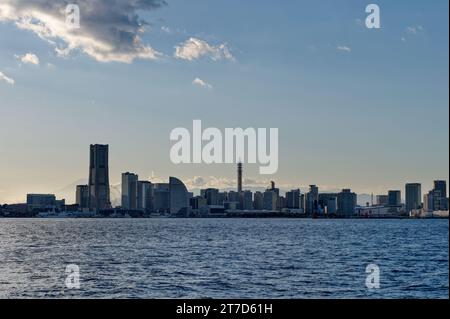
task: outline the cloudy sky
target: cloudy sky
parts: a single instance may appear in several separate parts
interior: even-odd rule
[[[279,127],[280,151],[279,172],[274,176],[258,176],[258,165],[246,165],[247,184],[255,187],[265,186],[272,178],[285,188],[302,187],[314,183],[325,189],[351,188],[358,192],[381,193],[389,189],[404,189],[404,182],[422,182],[426,191],[434,179],[448,179],[449,144],[448,99],[448,1],[377,1],[381,9],[381,30],[370,30],[364,27],[366,0],[278,1],[199,0],[117,0],[111,8],[110,1],[94,0],[65,1],[59,0],[1,0],[0,6],[0,202],[23,202],[28,192],[55,192],[87,177],[89,143],[106,143],[110,144],[110,179],[113,184],[120,183],[120,172],[131,171],[138,173],[142,179],[164,180],[171,176],[182,178],[190,188],[211,186],[229,187],[235,183],[235,167],[231,165],[174,165],[169,161],[170,131],[177,127],[191,128],[193,119],[201,119],[205,127]],[[81,16],[80,29],[67,27],[65,9],[68,3],[79,4]]]

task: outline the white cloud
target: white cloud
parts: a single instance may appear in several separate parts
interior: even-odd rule
[[[66,22],[66,10],[67,1],[40,0],[29,1],[19,0],[2,0],[0,6],[0,22],[8,22],[13,23],[20,29],[31,31],[47,42],[55,46],[55,51],[60,55],[67,55],[75,50],[79,50],[98,61],[103,62],[115,62],[130,63],[135,59],[157,59],[161,54],[148,45],[144,44],[140,36],[144,32],[147,22],[139,18],[138,12],[151,11],[167,4],[164,0],[142,0],[138,1],[116,0],[112,6],[109,1],[97,0],[79,0],[75,2],[80,7],[80,28],[72,28]]]
[[[411,34],[414,34],[415,35],[424,30],[423,26],[419,25],[417,26],[408,26],[406,29],[407,32]]]
[[[31,53],[27,53],[27,54],[21,56],[17,55],[16,56],[22,63],[29,64],[38,65],[40,64],[40,60],[39,59],[35,54]]]
[[[197,79],[194,79],[192,83],[195,85],[199,86],[199,87],[211,89],[214,87],[212,85],[206,82],[199,78],[195,78]]]
[[[350,53],[352,51],[350,47],[346,46],[343,46],[339,45],[338,47],[337,45],[337,50]]]
[[[234,61],[234,58],[226,44],[221,44],[217,46],[211,45],[203,40],[191,37],[186,41],[175,46],[174,58],[182,59],[190,61],[198,59],[202,57],[208,57],[215,61],[224,59]]]
[[[161,28],[161,32],[162,31],[166,33],[172,33],[171,29],[170,28],[166,26],[162,26]]]
[[[7,83],[8,84],[13,85],[15,84],[15,80],[7,76],[2,72],[0,70],[0,81],[3,81]]]

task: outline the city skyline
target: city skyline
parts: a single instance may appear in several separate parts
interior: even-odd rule
[[[121,173],[121,183],[109,184],[109,144],[90,144],[89,169],[88,178],[79,180],[67,186],[66,190],[62,190],[54,192],[41,192],[27,191],[23,194],[22,199],[15,202],[0,202],[0,204],[19,204],[24,202],[28,194],[50,194],[65,200],[69,203],[74,203],[77,201],[82,201],[82,192],[87,192],[86,204],[91,208],[99,207],[103,208],[118,206],[118,203],[124,203],[124,183],[128,183],[128,179],[132,177],[132,181],[143,183],[150,182],[154,184],[163,183],[174,176],[169,176],[165,179],[158,177],[152,179],[152,176],[139,179],[139,174],[134,170],[128,170]],[[385,193],[366,193],[354,192],[357,194],[358,205],[363,206],[367,203],[376,203],[379,197],[386,196],[388,201],[392,192],[399,192],[394,196],[398,196],[400,203],[408,205],[410,202],[417,203],[417,195],[414,199],[408,198],[408,187],[418,188],[420,202],[426,194],[425,189],[435,189],[437,184],[442,183],[446,186],[439,186],[446,195],[447,180],[437,179],[424,183],[419,181],[405,183],[401,188],[388,188]],[[223,164],[221,165],[234,166],[237,172],[236,179],[230,179],[227,187],[220,188],[215,185],[204,184],[202,188],[201,186],[190,187],[184,182],[188,190],[195,195],[199,195],[203,189],[216,189],[223,192],[241,190],[241,192],[250,191],[254,192],[263,191],[274,186],[274,179],[268,179],[265,184],[256,186],[251,184],[253,179],[246,178],[243,174],[243,168],[246,164],[239,159],[235,164]],[[108,191],[102,190],[103,204],[93,203],[91,201],[90,189],[93,189],[94,194],[97,192],[95,186],[97,182],[93,176],[98,176],[99,174],[103,176],[101,186],[103,188],[108,187]],[[297,188],[302,194],[306,194],[309,188],[317,184],[310,184],[304,185],[295,184],[279,187],[280,193],[286,195]],[[343,190],[349,189],[350,185],[345,185],[340,188],[324,188],[319,184],[320,189],[320,193],[337,193]],[[121,193],[115,197],[111,194],[112,190],[117,192]],[[434,187],[428,188],[422,186],[429,184],[434,185]],[[67,196],[61,194],[67,195],[67,191],[74,194]],[[100,171],[97,175],[94,171]],[[91,196],[95,199],[95,194]],[[250,184],[246,186],[246,182]]]
[[[264,206],[264,210],[280,210],[284,208],[300,208],[306,213],[319,212],[321,206],[324,210],[333,207],[332,212],[344,215],[348,214],[349,207],[374,207],[379,206],[392,207],[404,209],[407,213],[420,209],[441,211],[448,211],[447,180],[433,180],[434,187],[427,193],[422,193],[422,183],[405,183],[404,191],[391,189],[385,194],[370,194],[370,200],[366,198],[361,202],[358,194],[347,188],[332,192],[320,190],[316,184],[309,184],[309,189],[302,192],[301,188],[281,190],[276,185],[275,181],[270,181],[270,185],[266,188],[257,190],[246,188],[243,183],[244,177],[244,168],[243,161],[239,160],[235,163],[237,168],[234,189],[219,189],[211,187],[200,189],[198,193],[190,192],[191,196],[187,196],[189,191],[181,180],[173,176],[169,176],[169,183],[159,181],[157,182],[139,178],[139,175],[128,171],[121,174],[121,185],[120,198],[113,201],[111,197],[111,186],[109,182],[109,145],[91,144],[89,148],[89,181],[87,185],[82,184],[74,186],[75,202],[69,201],[65,198],[57,199],[55,194],[26,193],[28,207],[33,207],[33,202],[39,203],[44,201],[44,207],[49,207],[48,202],[58,202],[59,207],[76,204],[79,209],[97,212],[103,210],[118,208],[128,210],[140,210],[147,211],[154,208],[154,193],[159,189],[167,189],[167,198],[158,200],[161,204],[166,200],[172,215],[177,215],[177,210],[173,213],[172,204],[175,200],[177,207],[182,208],[183,204],[179,193],[173,191],[171,187],[181,188],[187,203],[193,198],[202,197],[207,198],[206,193],[210,191],[218,192],[215,196],[222,194],[224,202],[236,203],[239,210],[258,210],[256,206]],[[266,196],[267,192],[272,193],[270,197]],[[189,204],[189,207],[199,206]],[[260,199],[262,204],[257,204]]]
[[[94,43],[108,42],[116,50],[107,54],[84,44],[77,49],[64,51],[68,45],[76,43],[73,37],[59,34],[53,40],[20,21],[31,9],[13,0],[2,1],[0,13],[0,116],[5,119],[0,128],[0,148],[5,151],[0,158],[0,203],[22,203],[27,192],[60,194],[65,187],[86,182],[85,146],[93,142],[112,145],[110,167],[110,184],[119,186],[122,172],[132,171],[151,180],[167,180],[171,176],[178,176],[191,190],[208,187],[233,188],[236,182],[234,165],[173,165],[169,158],[169,133],[176,127],[189,127],[193,119],[200,119],[209,127],[279,127],[279,170],[274,176],[259,176],[256,165],[246,165],[246,185],[262,189],[275,179],[281,189],[307,188],[313,182],[329,192],[350,187],[359,194],[384,194],[391,189],[403,189],[406,183],[421,182],[423,191],[431,190],[435,179],[449,180],[448,123],[448,2],[379,1],[382,25],[380,30],[368,30],[364,25],[366,2],[354,0],[344,4],[333,1],[301,1],[279,5],[269,1],[261,1],[258,6],[238,1],[217,1],[213,8],[204,0],[193,3],[177,0],[168,0],[168,5],[157,6],[155,1],[147,8],[127,8],[150,23],[141,35],[133,21],[126,20],[133,35],[139,35],[143,45],[156,51],[144,51],[109,34],[105,26],[95,22],[98,16],[84,17],[93,21],[83,32]],[[43,7],[57,9],[58,2],[42,1],[36,2],[35,13]],[[120,29],[121,24],[112,19],[109,26]],[[190,50],[196,46],[203,49],[199,52]],[[94,7],[101,2],[90,1]]]

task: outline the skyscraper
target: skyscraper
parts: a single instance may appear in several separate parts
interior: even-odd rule
[[[201,191],[203,197],[207,199],[207,204],[210,205],[215,206],[213,205],[218,205],[218,201],[219,191],[218,189],[210,188]]]
[[[306,193],[305,198],[305,203],[304,205],[306,214],[313,215],[311,214],[317,213],[318,207],[319,190],[317,186],[315,185],[310,185],[310,189],[308,193]]]
[[[296,189],[298,190],[291,190],[290,192],[286,192],[286,207],[288,208],[295,209],[299,209],[300,207],[300,196],[301,194],[300,189]]]
[[[76,188],[76,203],[79,207],[80,209],[84,209],[89,208],[89,186],[87,185],[78,185]]]
[[[276,192],[270,189],[269,189],[265,191],[263,195],[263,209],[266,210],[271,211],[275,211],[277,207],[277,204],[278,196]]]
[[[263,193],[259,191],[256,191],[254,195],[254,209],[258,210],[262,210],[264,206]]]
[[[251,191],[247,190],[243,192],[241,196],[242,196],[242,205],[241,209],[246,210],[253,210],[253,194]]]
[[[237,184],[238,182],[237,189],[238,193],[241,194],[242,192],[242,169],[243,167],[241,162],[240,161],[237,165],[238,169],[237,170]]]
[[[357,197],[356,193],[352,193],[350,189],[343,189],[341,193],[338,194],[337,201],[337,214],[342,217],[350,217],[354,215],[357,202]]]
[[[401,206],[401,191],[399,190],[391,190],[389,191],[388,192],[388,206],[393,206],[391,207],[397,206]]]
[[[436,211],[441,210],[448,210],[447,203],[447,190],[446,181],[442,180],[437,180],[435,181],[434,182],[435,206],[434,208]]]
[[[406,213],[408,213],[421,207],[422,192],[421,191],[421,184],[417,183],[409,183],[405,185],[405,191]]]
[[[121,189],[122,187],[121,205],[123,209],[134,210],[138,209],[137,200],[138,175],[131,173],[127,172],[122,174],[122,180]]]
[[[153,186],[151,182],[147,181],[138,181],[137,184],[137,209],[142,211],[149,212],[153,209]]]
[[[89,180],[89,209],[92,211],[96,211],[111,208],[110,199],[109,172],[108,160],[109,145],[97,145],[90,145],[90,157]]]

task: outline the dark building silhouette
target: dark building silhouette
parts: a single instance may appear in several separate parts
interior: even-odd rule
[[[237,166],[238,166],[237,175],[238,173],[238,185],[237,190],[240,195],[242,192],[242,172],[243,166],[241,162],[239,162]]]
[[[76,190],[76,204],[78,205],[80,209],[84,209],[89,208],[89,186],[87,185],[77,185]]]
[[[110,199],[109,172],[108,160],[109,145],[90,145],[90,157],[89,180],[89,209],[92,211],[96,211],[111,208]]]
[[[438,180],[434,181],[434,210],[448,210],[447,199],[447,190],[446,181],[442,180]]]
[[[409,183],[405,185],[405,205],[406,213],[410,213],[412,211],[420,208],[422,204],[422,197],[421,184],[419,183]]]
[[[341,193],[338,194],[337,199],[337,212],[338,216],[345,217],[350,217],[354,215],[355,214],[355,210],[357,203],[357,197],[356,193],[352,193],[350,189],[343,189]]]
[[[401,191],[399,190],[392,190],[388,191],[388,206],[394,207],[397,206],[401,206]]]

